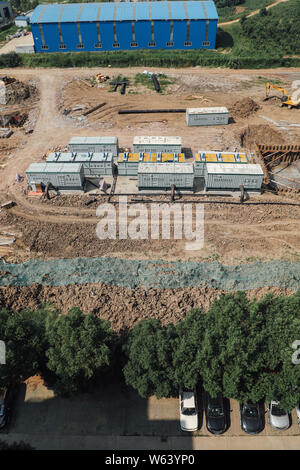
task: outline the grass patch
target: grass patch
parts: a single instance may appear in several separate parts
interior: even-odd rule
[[[154,90],[154,84],[152,78],[146,74],[141,73],[137,73],[134,80],[135,85],[140,85],[144,86],[149,89]],[[164,74],[161,74],[157,76],[161,88],[161,92],[162,92],[166,91],[169,85],[173,84],[176,80],[172,78],[171,78]]]
[[[250,14],[251,12],[265,7],[273,3],[275,0],[245,0],[245,2],[239,5],[233,6],[221,7],[217,8],[219,16],[219,22],[225,22],[230,21],[241,18],[242,16]],[[238,14],[236,9],[238,9]]]

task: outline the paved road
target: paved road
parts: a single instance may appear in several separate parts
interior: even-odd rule
[[[233,400],[230,401],[230,427],[226,433],[220,436],[209,435],[204,422],[200,421],[199,430],[192,434],[181,431],[179,424],[179,410],[177,398],[157,400],[154,396],[147,400],[142,399],[133,391],[120,384],[110,385],[104,384],[91,394],[84,394],[72,399],[57,398],[51,389],[46,388],[40,378],[32,377],[20,389],[14,409],[14,415],[10,426],[6,431],[1,433],[0,438],[10,443],[23,440],[37,449],[64,449],[140,450],[146,449],[165,450],[235,449],[300,449],[300,428],[297,424],[295,409],[292,415],[292,425],[287,431],[279,432],[270,428],[268,424],[259,436],[248,436],[241,431],[239,419],[239,404]]]

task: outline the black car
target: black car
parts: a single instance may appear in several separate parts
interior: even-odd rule
[[[264,417],[261,408],[259,404],[254,404],[248,403],[246,404],[240,404],[240,413],[241,427],[243,431],[249,434],[256,434],[260,432],[264,429]]]
[[[209,432],[213,434],[221,434],[225,432],[227,428],[227,422],[225,409],[224,398],[220,393],[216,398],[212,398],[207,392],[205,395],[205,406],[206,426]]]
[[[16,386],[15,384],[11,384],[6,388],[4,388],[0,389],[0,430],[4,429],[7,425],[9,422],[11,415],[11,409],[14,397],[15,397],[16,390]]]

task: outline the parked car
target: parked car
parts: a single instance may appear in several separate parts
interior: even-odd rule
[[[280,402],[275,400],[271,400],[271,401],[268,405],[268,409],[269,421],[270,425],[275,428],[280,430],[284,430],[288,429],[290,424],[289,420],[289,416],[287,412],[281,408],[280,407]]]
[[[16,386],[15,384],[11,384],[6,388],[0,389],[0,429],[2,429],[6,427],[9,422],[11,415],[11,409],[16,390]]]
[[[198,428],[198,409],[196,391],[194,390],[192,391],[188,390],[180,389],[179,395],[180,413],[180,426],[183,431],[196,431]]]
[[[227,428],[227,422],[224,403],[224,398],[220,393],[216,398],[212,398],[208,393],[205,393],[205,406],[206,426],[209,432],[216,434],[221,434],[225,432]]]
[[[300,402],[296,408],[297,418],[298,425],[300,426]]]
[[[264,429],[264,418],[259,403],[255,404],[248,403],[246,404],[240,404],[240,419],[241,427],[243,431],[249,434],[256,434],[260,432]]]

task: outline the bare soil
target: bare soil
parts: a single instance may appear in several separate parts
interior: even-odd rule
[[[42,161],[49,149],[65,149],[71,136],[118,135],[121,148],[131,148],[134,135],[180,135],[186,148],[192,153],[204,148],[215,150],[243,150],[248,152],[250,161],[255,161],[255,142],[269,144],[296,144],[300,141],[298,128],[284,130],[266,122],[265,118],[300,124],[299,110],[290,110],[274,100],[265,101],[265,87],[258,79],[258,71],[190,68],[184,69],[148,69],[153,72],[162,72],[172,78],[172,84],[161,94],[134,82],[135,74],[143,72],[144,68],[138,67],[129,69],[78,69],[2,70],[3,75],[12,75],[24,83],[36,83],[39,90],[38,100],[31,102],[32,108],[26,108],[28,100],[24,100],[24,112],[34,112],[36,123],[33,133],[29,135],[18,129],[10,139],[0,141],[0,202],[11,199],[18,204],[10,210],[0,212],[0,235],[9,232],[15,234],[16,243],[10,246],[0,246],[0,256],[4,261],[17,262],[35,258],[43,259],[85,256],[110,256],[123,258],[207,261],[217,260],[226,264],[239,264],[258,260],[285,259],[293,261],[299,260],[300,241],[299,232],[299,207],[205,204],[205,244],[202,250],[191,252],[185,251],[185,240],[99,240],[96,236],[96,203],[88,207],[84,205],[90,195],[61,196],[48,201],[26,197],[26,182],[15,184],[16,173],[23,175],[31,162]],[[98,285],[93,298],[93,286],[74,286],[63,288],[32,287],[24,288],[1,288],[4,305],[18,308],[25,305],[32,306],[43,300],[54,300],[59,308],[75,304],[108,318],[116,329],[132,324],[145,315],[160,315],[166,321],[182,317],[194,305],[206,305],[221,292],[183,289],[182,292],[129,292]],[[118,109],[182,108],[203,106],[225,106],[235,110],[234,118],[228,126],[194,128],[186,126],[184,114],[118,115]],[[125,95],[111,92],[111,86],[106,82],[103,87],[90,87],[82,81],[98,72],[114,77],[121,74],[129,78],[130,84]],[[259,70],[267,80],[280,80],[288,90],[299,75],[298,69]],[[277,196],[266,193],[251,198],[250,202],[266,201],[299,202],[299,196],[291,194]],[[85,117],[82,112],[104,102],[105,106]],[[83,108],[64,116],[63,109]],[[269,291],[263,288],[259,294]]]
[[[90,284],[86,285],[76,285],[53,287],[38,285],[32,285],[28,287],[0,287],[0,304],[14,312],[25,308],[33,309],[38,307],[42,304],[49,303],[64,314],[72,307],[78,307],[85,313],[92,313],[98,317],[108,320],[114,330],[118,331],[132,328],[140,319],[158,318],[164,326],[169,323],[175,324],[186,316],[192,308],[202,308],[207,311],[213,300],[226,292],[215,289],[203,288],[167,289],[152,289],[146,290],[139,288],[133,290],[101,284]],[[267,293],[272,293],[276,296],[281,295],[291,295],[295,292],[290,289],[282,289],[273,287],[250,290],[246,293],[249,299],[255,298],[260,299]]]

